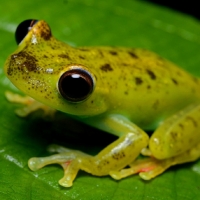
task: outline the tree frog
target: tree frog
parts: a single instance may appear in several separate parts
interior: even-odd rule
[[[32,158],[28,161],[29,168],[34,171],[50,164],[60,164],[64,170],[64,177],[58,182],[65,187],[71,187],[79,170],[83,170],[96,176],[104,176],[109,175],[114,179],[118,180],[137,173],[146,181],[157,176],[173,165],[197,160],[200,156],[200,79],[196,78],[174,64],[152,52],[143,49],[107,47],[82,47],[74,48],[54,38],[47,23],[42,20],[26,20],[19,25],[16,31],[17,49],[6,61],[4,69],[7,76],[16,87],[35,100],[25,107],[25,116],[36,109],[49,107],[65,113],[78,120],[89,125],[120,137],[94,156],[78,151],[55,145],[50,146],[49,150],[55,154],[48,157]],[[21,97],[14,95],[9,95],[10,100],[28,103],[27,97]],[[150,138],[145,131],[154,130]],[[137,158],[141,153],[145,158]]]

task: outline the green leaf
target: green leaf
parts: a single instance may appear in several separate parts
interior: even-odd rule
[[[191,17],[170,10],[163,7],[159,7],[142,1],[120,0],[99,1],[93,0],[81,0],[43,1],[36,0],[32,1],[16,0],[18,1],[2,1],[0,11],[0,37],[1,41],[0,46],[0,63],[2,67],[0,71],[0,114],[0,134],[0,199],[35,199],[39,200],[58,199],[78,199],[97,200],[104,199],[108,200],[113,199],[118,200],[122,199],[147,200],[153,199],[166,200],[199,199],[200,195],[200,161],[171,168],[167,172],[151,181],[142,181],[137,175],[118,181],[113,180],[109,177],[95,177],[84,172],[80,172],[77,177],[72,188],[64,188],[59,186],[57,182],[63,175],[62,169],[58,166],[49,166],[36,172],[31,172],[27,166],[27,160],[33,156],[42,156],[47,155],[46,148],[48,144],[55,143],[65,145],[66,147],[78,149],[94,155],[115,139],[107,134],[74,123],[70,121],[62,128],[59,120],[63,117],[58,115],[58,119],[52,123],[44,120],[35,115],[25,119],[17,117],[13,112],[18,106],[7,102],[3,94],[7,90],[16,90],[9,82],[3,73],[3,66],[7,56],[17,48],[14,39],[14,31],[18,23],[26,19],[33,18],[46,20],[50,25],[53,33],[57,38],[75,46],[97,46],[109,45],[131,47],[137,47],[149,49],[172,61],[181,66],[195,75],[200,77],[200,71],[198,67],[200,62],[200,23]],[[68,127],[71,123],[76,130],[71,131]]]

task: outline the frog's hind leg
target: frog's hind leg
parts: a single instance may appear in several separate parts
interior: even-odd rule
[[[111,171],[110,174],[114,179],[118,180],[126,177],[131,175],[139,173],[140,177],[145,180],[149,180],[161,174],[165,171],[170,167],[174,165],[190,162],[194,161],[200,158],[200,142],[199,144],[182,154],[171,158],[160,160],[157,159],[153,157],[139,159],[130,164],[130,168],[119,170],[121,171]]]
[[[151,160],[152,163],[148,166],[152,166],[154,167],[150,170],[144,171],[146,170],[140,172],[139,174],[141,178],[145,179],[143,180],[148,180],[153,178],[158,175],[164,172],[165,170],[174,165],[190,162],[194,161],[200,158],[200,142],[199,144],[187,151],[186,152],[174,157],[162,160],[160,160],[153,158]]]
[[[163,172],[171,166],[178,164],[195,161],[200,157],[200,105],[192,105],[177,113],[162,123],[154,133],[150,139],[149,146],[150,150],[148,151],[146,150],[141,152],[143,155],[150,156],[149,158],[139,159],[130,164],[130,168],[117,171],[113,171],[109,174],[116,179],[120,179],[130,175],[138,173],[143,179],[148,180],[155,177]]]
[[[68,187],[72,186],[73,181],[77,174],[80,169],[94,175],[98,176],[102,176],[109,175],[109,172],[113,170],[119,170],[124,168],[130,163],[137,158],[143,148],[147,146],[149,139],[148,135],[142,130],[127,119],[123,117],[116,115],[111,115],[103,118],[101,122],[98,118],[98,124],[96,120],[96,122],[99,126],[100,121],[102,126],[107,127],[113,130],[118,131],[122,134],[118,139],[109,145],[101,151],[95,156],[91,156],[79,151],[69,149],[55,145],[51,146],[48,151],[58,154],[43,158],[31,158],[28,163],[30,169],[34,171],[39,169],[49,164],[59,164],[63,167],[64,171],[64,177],[58,182],[63,186]]]
[[[62,166],[64,170],[64,176],[59,182],[61,186],[67,187],[71,187],[74,179],[76,176],[79,170],[83,170],[94,175],[99,176],[103,176],[108,175],[110,171],[114,168],[114,169],[118,170],[127,166],[130,160],[133,161],[139,154],[140,150],[146,146],[148,141],[148,136],[144,135],[138,136],[139,133],[133,134],[135,133],[127,133],[109,145],[98,154],[95,156],[91,156],[82,152],[74,150],[69,149],[55,145],[51,146],[49,149],[50,152],[59,153],[48,157],[44,157],[32,158],[28,161],[28,165],[31,170],[35,171],[47,165],[52,164],[58,164]],[[133,141],[137,141],[138,148],[135,149],[135,142]]]

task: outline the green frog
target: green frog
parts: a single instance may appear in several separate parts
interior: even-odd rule
[[[104,176],[109,175],[114,179],[118,180],[137,173],[146,181],[157,176],[173,165],[194,161],[200,158],[200,79],[196,78],[174,64],[152,52],[143,49],[107,47],[81,47],[75,48],[54,38],[47,23],[42,20],[26,20],[19,25],[16,31],[17,49],[6,61],[4,69],[6,75],[14,85],[34,100],[9,93],[7,95],[10,100],[27,104],[18,114],[25,116],[34,111],[41,108],[47,112],[53,109],[63,112],[79,121],[117,136],[120,137],[94,156],[75,150],[56,145],[50,146],[50,151],[55,153],[49,157],[31,158],[28,162],[29,168],[34,171],[50,164],[60,164],[64,170],[64,177],[58,182],[65,187],[71,187],[79,170],[83,170],[96,176]],[[154,130],[151,137],[144,131]],[[146,157],[142,159],[137,157],[142,154]]]

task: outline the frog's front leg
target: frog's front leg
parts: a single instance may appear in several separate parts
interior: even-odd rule
[[[135,160],[140,153],[143,148],[147,146],[149,138],[147,134],[142,130],[127,119],[119,115],[109,115],[111,116],[90,119],[90,123],[92,123],[95,127],[99,127],[112,133],[121,136],[117,140],[112,143],[95,156],[91,156],[86,154],[79,151],[72,150],[57,146],[50,147],[50,151],[60,153],[44,158],[31,158],[29,161],[29,167],[34,171],[46,165],[55,163],[59,164],[63,167],[64,171],[64,177],[58,182],[63,186],[68,187],[72,186],[73,181],[77,174],[79,170],[83,170],[94,175],[99,176],[109,175],[111,171],[117,171],[122,169]],[[86,124],[88,122],[85,120]]]
[[[22,96],[16,93],[13,93],[9,91],[6,91],[5,94],[6,97],[9,102],[16,103],[24,105],[23,107],[16,110],[15,112],[18,116],[23,117],[25,117],[34,112],[38,110],[43,110],[45,118],[46,116],[53,117],[56,111],[56,110],[45,105],[39,102],[28,96]]]
[[[195,161],[200,157],[200,105],[192,105],[182,110],[166,120],[162,123],[154,133],[150,139],[149,143],[149,147],[150,151],[143,151],[143,154],[150,156],[151,151],[151,157],[145,159],[137,160],[130,164],[131,167],[127,169],[124,169],[116,173],[111,173],[112,177],[116,179],[120,179],[135,173],[140,173],[140,175],[143,179],[148,180],[160,174],[164,171],[171,166],[178,164]]]

